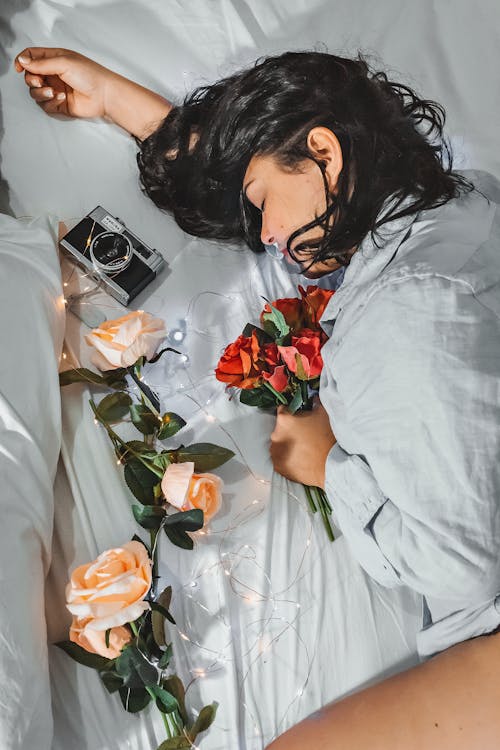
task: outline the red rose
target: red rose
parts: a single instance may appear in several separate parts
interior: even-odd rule
[[[244,389],[253,389],[259,385],[264,372],[274,369],[278,363],[279,359],[278,349],[274,343],[260,346],[255,330],[250,337],[240,335],[237,340],[227,346],[215,370],[216,378],[232,386]]]
[[[300,380],[310,380],[320,375],[323,365],[322,357],[320,353],[321,345],[321,340],[319,332],[308,329],[304,329],[301,333],[301,336],[293,336],[291,346],[278,346],[279,352],[289,371],[297,375]]]
[[[299,291],[301,295],[304,312],[305,327],[315,328],[319,327],[319,322],[329,301],[335,292],[332,290],[326,290],[319,287],[310,285],[305,289],[299,285]]]
[[[272,373],[264,372],[263,375],[264,379],[277,391],[281,393],[285,390],[288,385],[288,377],[284,364],[276,367]]]
[[[294,331],[300,328],[304,325],[304,307],[301,298],[282,298],[271,302],[271,305],[282,313],[286,322],[292,331]],[[262,324],[264,321],[264,314],[271,312],[271,308],[268,302],[262,312],[260,318]]]

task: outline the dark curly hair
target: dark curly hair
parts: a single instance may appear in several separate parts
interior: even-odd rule
[[[183,230],[193,235],[220,240],[245,240],[253,251],[261,251],[261,214],[242,194],[243,178],[253,155],[272,155],[283,168],[295,169],[312,156],[307,147],[307,135],[314,126],[326,126],[338,137],[344,158],[335,196],[329,191],[323,162],[315,160],[324,177],[327,211],[293,234],[288,243],[313,226],[321,226],[324,231],[321,241],[295,246],[294,251],[306,250],[314,261],[334,258],[344,266],[349,262],[348,251],[357,246],[370,231],[377,236],[383,223],[443,204],[473,186],[452,169],[451,151],[443,135],[445,112],[439,104],[419,98],[410,87],[391,81],[385,73],[373,71],[362,56],[352,60],[321,52],[291,52],[257,61],[253,67],[208,86],[197,88],[180,106],[174,107],[158,129],[139,145],[138,162],[142,187],[156,205],[170,212]],[[380,217],[381,207],[392,196],[391,208]]]

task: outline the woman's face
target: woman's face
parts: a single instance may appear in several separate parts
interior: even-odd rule
[[[297,230],[325,212],[326,208],[325,188],[321,171],[315,161],[307,159],[292,171],[284,168],[271,156],[254,156],[249,163],[243,182],[243,191],[250,203],[260,210],[262,215],[261,241],[266,245],[276,243],[288,260],[287,244],[289,237]],[[334,259],[312,263],[307,250],[293,253],[307,271],[303,274],[309,278],[317,278],[333,272],[341,266]],[[293,240],[291,250],[306,241],[321,240],[324,231],[319,227],[314,227]]]

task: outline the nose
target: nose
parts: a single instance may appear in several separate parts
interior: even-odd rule
[[[263,215],[262,220],[261,235],[261,242],[265,245],[271,245],[277,242],[276,237],[274,233]]]

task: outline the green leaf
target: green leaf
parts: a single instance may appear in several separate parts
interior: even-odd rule
[[[265,312],[262,317],[264,322],[270,321],[274,325],[277,330],[280,337],[284,337],[290,332],[290,328],[287,323],[283,314],[275,307],[269,302],[268,303],[270,308],[270,312]]]
[[[170,713],[178,708],[178,704],[176,698],[172,695],[166,690],[158,685],[150,686],[150,688],[156,697],[156,704],[158,709],[163,713]]]
[[[124,477],[127,484],[133,495],[144,505],[152,505],[154,502],[154,487],[159,481],[158,476],[151,471],[138,459],[132,459],[125,465],[124,472]]]
[[[160,428],[161,422],[157,415],[147,406],[144,404],[132,404],[130,407],[130,413],[131,419],[135,427],[142,433],[146,435],[155,434]]]
[[[235,455],[234,452],[226,448],[209,443],[198,443],[187,446],[183,446],[175,451],[171,451],[170,455],[175,457],[174,461],[181,462],[193,461],[195,465],[194,470],[197,474],[209,471],[222,465]]]
[[[200,509],[190,509],[192,510],[182,511],[167,515],[165,522],[165,527],[170,527],[174,526],[185,531],[196,531],[203,527],[204,519],[204,512]]]
[[[112,423],[121,420],[127,413],[132,402],[131,396],[123,392],[118,392],[107,395],[102,399],[97,407],[97,416],[104,421]]]
[[[263,387],[264,388],[248,389],[242,389],[240,393],[240,402],[246,405],[262,408],[264,409],[276,407],[276,400],[270,391]]]
[[[161,419],[161,427],[157,436],[159,440],[164,440],[173,436],[186,425],[186,421],[176,414],[171,412],[166,412]]]
[[[162,680],[162,684],[177,700],[179,707],[179,712],[185,724],[188,724],[190,720],[185,705],[185,689],[181,679],[176,675],[174,674]]]
[[[166,514],[166,512],[164,508],[160,506],[148,505],[141,506],[133,505],[132,510],[135,520],[141,527],[149,530],[154,529],[159,529]]]
[[[169,452],[163,452],[161,453],[157,453],[153,460],[154,465],[156,466],[164,473],[168,466],[170,465],[171,461],[169,457]]]
[[[89,668],[100,670],[105,670],[113,661],[99,655],[91,653],[82,648],[77,644],[71,641],[70,640],[57,642],[55,645],[67,653],[75,661]]]
[[[301,389],[297,388],[293,397],[287,408],[290,413],[293,414],[303,405],[303,399]]]
[[[180,529],[176,527],[165,527],[164,525],[164,530],[167,536],[172,543],[177,546],[184,549],[192,550],[194,546],[193,540],[189,537],[187,533]]]
[[[132,440],[125,444],[127,447],[120,446],[118,450],[122,462],[125,463],[139,455],[142,457],[153,461],[157,454],[157,453],[151,446],[144,442]]]
[[[173,587],[169,586],[158,596],[156,602],[151,602],[150,605],[152,610],[151,619],[153,633],[156,643],[160,646],[166,645],[164,630],[164,619],[166,618],[175,625],[175,622],[169,612],[170,602],[171,604],[172,588]]]
[[[59,373],[59,383],[61,387],[74,383],[81,382],[97,384],[101,385],[106,384],[106,379],[102,376],[86,368],[77,368],[73,369],[70,369],[63,372]]]
[[[200,508],[186,511],[175,513],[171,515],[167,515],[163,527],[165,532],[172,543],[184,549],[193,549],[193,540],[188,536],[187,531],[195,531],[203,527],[204,515]]]
[[[158,746],[157,750],[185,750],[192,747],[192,742],[185,737],[179,736],[168,739],[163,742]]]
[[[111,670],[101,671],[100,674],[101,679],[108,692],[111,694],[123,687],[123,681],[121,677]]]
[[[168,644],[168,645],[161,657],[158,664],[159,668],[163,670],[167,668],[172,658],[172,644]]]
[[[217,704],[213,703],[202,708],[196,720],[188,732],[190,738],[194,741],[199,733],[208,729],[214,721],[217,709]]]
[[[156,684],[158,679],[158,673],[155,667],[151,665],[134,643],[125,647],[115,662],[115,668],[117,673],[123,678],[124,686],[132,688],[141,688],[144,686],[151,686]]]
[[[123,686],[119,691],[122,704],[126,711],[133,713],[137,713],[144,709],[148,705],[151,700],[150,694],[143,688],[131,689]]]

